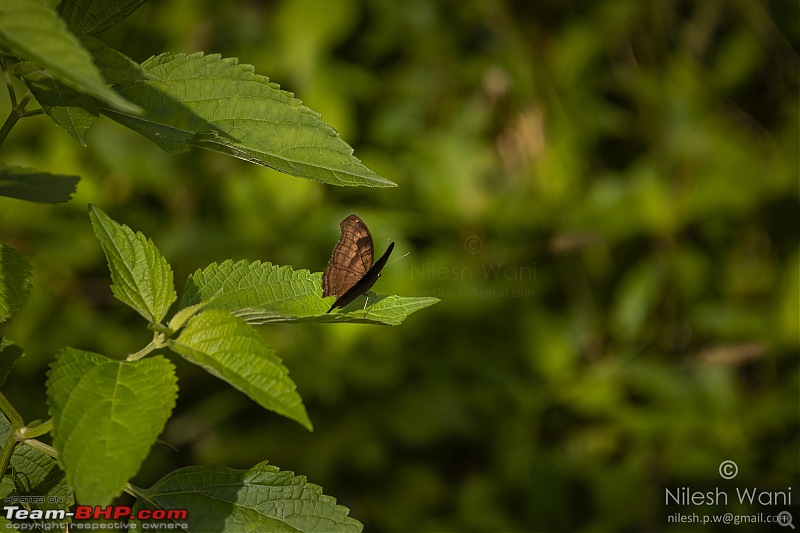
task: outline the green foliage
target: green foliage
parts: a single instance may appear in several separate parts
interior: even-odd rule
[[[81,46],[75,35],[68,31],[67,26],[63,20],[41,0],[6,0],[0,11],[0,46],[21,59],[27,59],[50,71],[62,81],[76,90],[99,99],[118,109],[134,112],[138,109],[105,85],[105,81],[86,50]]]
[[[395,185],[371,171],[352,156],[353,150],[320,117],[266,78],[255,74],[252,66],[239,64],[235,59],[198,53],[191,55],[163,54],[141,63],[143,70],[151,76],[147,81],[133,80],[118,83],[119,93],[145,110],[142,115],[134,115],[103,109],[107,116],[142,134],[167,152],[183,152],[194,146],[216,151],[291,174],[337,185],[389,187]]]
[[[29,511],[68,510],[75,502],[72,491],[67,483],[64,472],[58,467],[57,461],[41,450],[28,446],[20,446],[15,449],[10,461],[11,475],[4,476],[0,485],[0,495],[8,505],[16,505]],[[0,440],[7,441],[12,430],[11,426],[5,418],[0,417]],[[37,525],[45,531],[54,521],[40,520]],[[14,524],[14,520],[8,520],[3,523]]]
[[[187,509],[189,518],[186,522],[190,531],[201,530],[235,532],[261,531],[284,532],[354,533],[362,531],[363,525],[348,516],[348,509],[336,504],[336,500],[322,493],[321,487],[308,483],[304,476],[296,476],[291,472],[281,471],[276,467],[263,462],[248,470],[238,470],[220,466],[197,466],[179,469],[167,475],[150,488],[143,490],[134,510],[149,509]]]
[[[58,8],[61,16],[67,24],[70,30],[87,35],[94,35],[122,21],[140,6],[146,0],[62,0]]]
[[[23,81],[41,106],[42,110],[57,124],[65,129],[75,140],[84,145],[86,132],[98,116],[96,101],[91,97],[71,89],[49,73],[46,69],[28,61],[21,61],[14,65],[13,73]]]
[[[373,172],[352,155],[353,151],[320,116],[265,77],[256,74],[251,65],[239,65],[237,59],[199,53],[190,55],[165,53],[139,64],[90,36],[125,18],[142,3],[138,1],[100,3],[88,1],[62,2],[61,10],[69,25],[43,3],[12,0],[0,10],[0,45],[19,60],[13,67],[14,74],[26,84],[41,106],[41,110],[79,142],[84,145],[86,133],[100,112],[146,137],[167,152],[177,153],[198,147],[218,152],[294,175],[336,185],[351,186],[392,187],[396,184]],[[106,82],[115,83],[115,91],[107,87]]]
[[[200,366],[243,392],[264,407],[295,420],[311,431],[311,424],[294,383],[288,376],[288,371],[271,349],[264,345],[262,338],[242,320],[223,310],[207,310],[191,318],[170,347],[189,361]]]
[[[0,196],[42,203],[58,203],[68,201],[74,193],[79,176],[54,174],[16,166],[11,166],[0,164]]]
[[[20,309],[28,298],[32,283],[32,268],[30,264],[19,252],[4,244],[0,243],[0,322],[5,321]]]
[[[60,502],[68,501],[63,494],[73,487],[79,502],[92,505],[107,505],[120,494],[126,483],[137,471],[171,414],[177,393],[177,384],[172,364],[160,357],[138,360],[146,351],[126,361],[115,361],[98,354],[67,348],[62,350],[51,367],[47,384],[51,416],[55,427],[53,443],[65,478],[50,457],[25,445],[14,450],[15,436],[7,432],[5,454],[12,452],[10,464],[18,468],[28,486],[22,491],[5,484],[5,494],[18,496],[39,491],[35,496],[54,496]],[[187,312],[170,322],[182,330],[174,341],[165,341],[163,335],[156,334],[152,347],[168,345],[187,359],[241,390],[264,407],[294,419],[311,430],[311,423],[286,369],[275,355],[245,322],[224,310],[201,311],[206,303],[183,307]],[[112,288],[116,296],[157,326],[175,299],[170,268],[151,241],[114,221],[93,205],[88,211],[96,233],[105,251],[114,284]],[[304,490],[297,496],[299,512],[286,520],[306,531],[316,531],[320,523],[344,531],[361,528],[315,486],[310,485],[309,497]],[[10,288],[17,289],[30,283],[30,268],[13,249],[6,247],[5,270],[13,274],[23,273],[23,279],[6,278]],[[14,362],[22,353],[19,347],[3,338],[0,353],[3,382]],[[270,509],[257,508],[253,524],[272,524]],[[7,308],[18,305],[27,295],[9,291]],[[226,518],[212,514],[210,518],[193,518],[193,522],[203,524]],[[41,483],[54,477],[59,482],[42,494]],[[241,483],[245,488],[254,482],[247,478]],[[297,478],[300,485],[305,485],[305,479]],[[229,520],[238,521],[235,513]],[[270,481],[257,481],[260,486]]]
[[[370,304],[366,309],[360,305],[360,298],[340,312],[329,314],[328,310],[335,297],[322,298],[321,273],[311,273],[307,270],[294,271],[291,267],[273,265],[269,263],[228,260],[219,265],[214,263],[190,276],[181,301],[181,308],[207,300],[210,307],[225,309],[242,318],[249,324],[260,324],[284,322],[341,322],[398,325],[410,314],[438,302],[437,298],[417,297],[380,296],[370,291],[368,295]]]
[[[187,53],[169,57],[260,80],[263,74],[295,93],[353,146],[364,165],[401,186],[363,191],[290,178],[211,149],[169,154],[101,113],[85,134],[86,149],[36,112],[33,100],[0,147],[0,159],[11,165],[82,177],[75,201],[53,207],[0,198],[0,240],[19,250],[33,266],[36,285],[23,309],[3,324],[2,334],[26,349],[1,391],[28,420],[47,417],[45,402],[36,396],[53,354],[68,345],[108,355],[134,353],[151,339],[136,315],[110,297],[102,254],[83,211],[89,201],[153,239],[173,271],[180,298],[155,329],[155,343],[168,350],[189,322],[216,305],[250,322],[280,320],[255,329],[286,366],[314,426],[313,433],[252,401],[228,384],[175,356],[181,396],[161,438],[179,450],[155,444],[131,484],[149,486],[180,466],[219,463],[246,469],[263,461],[309,476],[372,531],[678,531],[682,527],[665,521],[664,487],[752,487],[783,491],[800,477],[797,399],[800,392],[800,288],[798,68],[798,2],[422,2],[283,0],[270,2],[146,2],[121,23],[79,40],[108,84],[164,86],[139,63],[166,50]],[[376,295],[322,318],[309,292],[338,235],[336,223],[352,211],[365,218],[378,242],[390,237],[408,258],[386,267],[375,291],[421,298],[437,296],[442,302],[395,328],[304,323],[375,316]],[[130,2],[90,2],[106,14],[79,24],[63,1],[60,8],[73,31],[94,31]],[[256,291],[259,268],[268,275],[278,264],[309,274],[296,282]],[[238,291],[223,280],[194,279],[198,269],[236,274],[251,284]],[[722,481],[716,469],[728,458],[740,465],[737,480]],[[298,292],[298,300],[267,301],[286,286]],[[180,130],[176,147],[193,146],[195,132]],[[234,294],[279,313],[253,307],[240,312]],[[0,97],[0,109],[20,110],[25,101]],[[16,58],[42,66],[34,57],[5,56],[3,61],[12,74]],[[208,284],[189,304],[190,279]],[[196,118],[190,112],[164,120],[171,125]],[[235,484],[229,490],[241,496],[251,489]],[[219,132],[226,141],[243,141],[242,136]],[[8,475],[0,487],[15,488]]]
[[[24,355],[23,349],[5,337],[0,337],[0,387],[4,384],[17,360]]]
[[[214,264],[190,277],[187,292],[181,302],[181,308],[166,328],[161,323],[175,298],[170,266],[149,239],[112,220],[96,206],[89,206],[89,213],[96,234],[105,252],[113,281],[112,290],[117,298],[144,316],[156,333],[154,340],[142,353],[129,356],[129,360],[137,360],[152,349],[167,346],[188,360],[242,391],[263,407],[288,417],[311,429],[311,424],[294,383],[280,360],[251,326],[233,314],[244,314],[257,323],[280,320],[291,321],[285,306],[288,300],[296,300],[294,311],[312,313],[305,318],[321,321],[332,321],[322,310],[327,308],[321,297],[321,274],[258,263],[249,264],[227,262],[220,266]],[[380,296],[367,314],[344,313],[339,321],[398,324],[410,313],[435,303],[436,298],[408,298]],[[50,387],[49,392],[54,402],[66,402],[57,398],[57,391]],[[172,405],[165,396],[160,405],[170,411]],[[77,376],[90,372],[88,367],[77,372]],[[57,422],[58,410],[50,413]],[[74,383],[68,382],[67,390],[72,390]],[[312,301],[319,310],[306,304]]]
[[[173,365],[164,358],[156,357],[130,362],[115,361],[98,354],[67,348],[60,352],[50,370],[47,386],[51,414],[55,427],[53,445],[59,453],[59,461],[79,502],[89,505],[107,505],[120,494],[125,484],[139,469],[150,448],[162,430],[174,406],[177,388]]]
[[[93,227],[106,255],[113,283],[111,287],[114,294],[120,301],[130,306],[152,324],[160,323],[177,297],[174,288],[172,272],[168,263],[150,240],[140,233],[135,234],[131,229],[112,220],[99,209],[90,205],[89,212]]]
[[[151,506],[172,500],[193,512],[188,521],[195,530],[361,531],[362,526],[318,486],[263,463],[247,472],[215,467],[202,467],[175,472],[147,492],[130,485],[174,411],[178,390],[175,366],[162,356],[146,357],[156,350],[168,348],[252,398],[258,405],[292,419],[311,431],[312,423],[286,367],[255,329],[236,314],[246,315],[250,323],[326,321],[398,324],[412,312],[436,303],[437,299],[371,295],[370,310],[325,314],[319,275],[260,263],[238,263],[225,281],[201,276],[219,268],[216,263],[191,277],[179,310],[163,324],[176,298],[172,268],[151,240],[114,220],[89,203],[89,219],[109,265],[112,295],[145,318],[153,335],[151,342],[122,361],[84,350],[61,348],[50,367],[46,384],[50,421],[28,423],[2,393],[0,407],[3,413],[0,494],[20,502],[32,525],[42,529],[65,526],[68,520],[55,523],[41,511],[67,509],[74,503],[105,506],[126,491],[143,498],[139,503]],[[57,12],[38,0],[29,3],[13,0],[0,6],[0,66],[6,75],[11,112],[0,130],[1,145],[19,120],[43,113],[83,146],[101,113],[142,135],[170,154],[199,147],[299,176],[337,185],[384,187],[395,186],[355,159],[352,148],[315,112],[247,65],[213,54],[160,54],[140,64],[93,36],[130,16],[143,2],[139,0],[63,0]],[[40,203],[65,202],[73,195],[79,177],[0,163],[0,195]],[[0,243],[0,322],[20,311],[31,290],[32,267],[16,249]],[[23,349],[0,336],[0,385],[4,384]],[[10,73],[30,91],[18,101]],[[173,480],[190,483],[176,494]],[[36,438],[52,433],[52,447]],[[203,499],[222,488],[211,506]],[[32,98],[40,108],[26,109]],[[3,525],[18,526],[6,516]],[[230,260],[220,268],[234,267]]]

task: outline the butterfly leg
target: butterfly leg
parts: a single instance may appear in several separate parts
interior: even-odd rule
[[[365,303],[363,308],[364,312],[366,308],[369,300],[369,296],[368,294],[364,295],[366,296]]]

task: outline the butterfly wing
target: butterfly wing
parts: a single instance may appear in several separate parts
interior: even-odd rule
[[[394,242],[391,242],[382,256],[372,266],[367,273],[360,278],[357,282],[341,295],[337,299],[327,312],[330,313],[334,308],[343,307],[353,301],[359,296],[364,293],[372,287],[380,276],[381,272],[387,261],[394,247]]]
[[[372,266],[374,251],[372,237],[365,223],[356,214],[351,214],[340,223],[341,234],[339,240],[335,246],[330,260],[322,278],[323,297],[335,295],[340,296],[344,294],[363,278]]]

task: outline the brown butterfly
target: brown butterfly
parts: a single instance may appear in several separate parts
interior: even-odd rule
[[[327,313],[338,307],[342,308],[372,287],[380,276],[383,269],[394,247],[394,242],[390,243],[385,253],[373,265],[374,250],[372,237],[365,223],[356,214],[351,214],[340,223],[341,235],[333,250],[331,258],[323,275],[322,281],[323,297],[334,296],[339,296]]]

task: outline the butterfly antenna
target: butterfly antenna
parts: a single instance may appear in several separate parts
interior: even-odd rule
[[[403,255],[393,260],[386,265],[387,267],[395,262],[399,261],[404,258],[410,254],[410,250],[409,252],[407,252]]]

